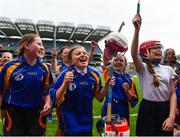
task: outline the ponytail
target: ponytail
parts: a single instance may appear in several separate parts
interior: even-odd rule
[[[159,87],[159,83],[160,85],[158,77],[156,74],[154,69],[153,68],[152,64],[151,64],[148,60],[144,62],[147,64],[148,71],[152,74],[153,78],[152,84],[156,87]]]

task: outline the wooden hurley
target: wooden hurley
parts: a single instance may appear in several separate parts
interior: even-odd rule
[[[106,122],[111,122],[111,118],[112,114],[111,110],[112,106],[112,85],[109,84],[108,89],[108,100],[107,113],[107,117]],[[110,65],[109,70],[109,74],[111,79],[113,75],[113,69],[112,65]]]

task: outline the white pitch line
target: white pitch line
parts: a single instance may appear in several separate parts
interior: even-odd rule
[[[94,119],[100,119],[102,117],[99,115],[97,116],[93,116]],[[139,114],[130,114],[130,117],[135,117]],[[55,120],[58,118],[56,117],[51,118],[54,120]],[[0,121],[1,123],[1,118]]]

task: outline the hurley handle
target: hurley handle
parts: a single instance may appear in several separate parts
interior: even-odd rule
[[[140,0],[138,0],[137,7],[137,14],[140,14]]]
[[[112,102],[112,85],[109,84],[108,89],[108,99],[107,112],[107,117],[106,122],[110,122],[111,121],[111,117],[112,113],[111,114]],[[113,75],[113,69],[112,65],[110,65],[109,70],[109,74],[111,79]]]

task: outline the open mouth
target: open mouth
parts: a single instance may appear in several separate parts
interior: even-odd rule
[[[40,57],[41,56],[43,55],[43,52],[40,50],[38,50],[37,53]]]
[[[115,66],[115,69],[121,69],[123,67],[119,66]]]
[[[123,68],[123,64],[119,63],[114,65],[115,69],[122,69]]]
[[[86,58],[82,58],[81,60],[80,58],[80,62],[83,64],[87,64],[87,59]]]
[[[160,53],[155,53],[155,58],[161,58],[162,56],[162,54]]]
[[[38,52],[40,54],[44,54],[45,53],[45,49],[39,49]]]
[[[161,53],[155,53],[155,56],[161,56]]]
[[[115,65],[116,68],[122,68],[124,66],[120,65]]]
[[[41,50],[38,50],[38,54],[42,54]]]

